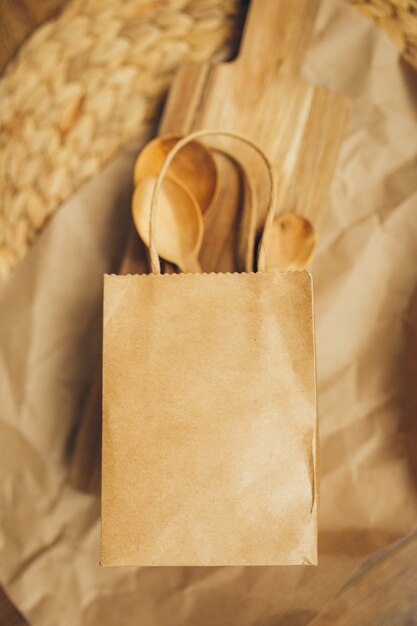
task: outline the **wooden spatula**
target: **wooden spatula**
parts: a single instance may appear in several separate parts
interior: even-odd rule
[[[171,88],[160,128],[160,134],[185,134],[198,129],[225,129],[245,134],[260,145],[278,169],[278,212],[294,212],[307,218],[317,227],[326,207],[328,192],[347,118],[347,103],[344,96],[328,91],[325,87],[308,84],[299,78],[299,69],[311,36],[319,0],[252,0],[243,35],[240,53],[233,62],[216,65],[203,64],[187,65],[180,70]],[[98,487],[96,470],[100,457],[100,403],[90,400],[81,423],[71,467],[72,484],[77,488],[91,491]],[[224,253],[228,246],[232,248],[237,227],[235,216],[229,214],[225,229],[224,211],[228,211],[226,194],[220,194],[218,201],[207,225],[200,256],[204,271],[233,271],[233,254]],[[260,225],[263,220],[267,186],[258,162],[250,151],[246,152],[238,145],[239,157],[256,177]],[[130,263],[133,247],[127,249],[122,271],[126,273],[136,271]],[[211,243],[215,239],[221,255],[212,254]],[[223,146],[233,151],[233,140],[224,140]],[[217,166],[222,169],[222,161],[218,160]]]

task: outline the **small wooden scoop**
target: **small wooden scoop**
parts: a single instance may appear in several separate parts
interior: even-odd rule
[[[192,141],[181,149],[168,169],[167,177],[180,183],[188,189],[196,199],[202,213],[205,217],[216,195],[218,178],[216,165],[213,156],[207,148],[197,141]],[[178,135],[167,135],[155,139],[147,144],[140,154],[136,162],[134,173],[134,181],[136,186],[143,179],[150,176],[157,176],[162,167],[166,157],[170,151],[182,137]]]
[[[201,246],[203,234],[203,220],[200,208],[194,196],[178,181],[166,178],[163,183],[156,213],[156,248],[160,257],[176,265],[183,272],[202,272],[198,260],[198,254]],[[149,233],[150,211],[153,193],[157,178],[156,176],[149,176],[139,180],[134,193],[132,204],[133,219],[137,230],[144,243],[149,247]]]
[[[306,218],[294,213],[283,213],[276,217],[272,225],[266,249],[266,271],[275,271],[300,270],[307,268],[314,253],[316,242],[316,234],[312,225]]]

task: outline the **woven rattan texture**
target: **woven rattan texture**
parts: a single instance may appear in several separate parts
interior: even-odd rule
[[[403,57],[417,70],[417,0],[349,0],[358,10],[375,21],[382,29],[384,29],[399,48]]]
[[[0,255],[0,278],[6,276],[24,255],[40,230],[60,204],[68,198],[87,180],[95,174],[126,144],[149,135],[155,127],[163,98],[177,68],[184,63],[227,59],[236,47],[243,18],[242,3],[237,0],[129,0],[72,0],[60,16],[39,28],[21,48],[0,82]]]

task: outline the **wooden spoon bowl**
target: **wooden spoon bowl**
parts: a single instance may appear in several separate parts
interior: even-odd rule
[[[179,182],[193,194],[203,215],[206,215],[213,202],[217,189],[217,169],[213,156],[207,148],[197,141],[192,141],[179,151],[169,168],[166,177]],[[167,155],[170,151],[182,137],[174,135],[157,137],[146,145],[139,155],[134,170],[134,181],[136,186],[144,178],[157,175],[161,169]]]
[[[177,181],[167,178],[163,181],[156,209],[156,248],[160,257],[178,266],[182,272],[202,272],[197,259],[203,236],[203,218],[197,201],[184,185]],[[133,219],[137,230],[141,238],[149,248],[150,243],[149,236],[150,210],[153,193],[157,179],[157,176],[148,176],[139,180],[134,193],[132,204]]]
[[[302,216],[294,213],[284,213],[277,216],[273,222],[266,250],[266,271],[275,271],[299,270],[307,268],[314,253],[316,242],[316,232],[309,220]]]

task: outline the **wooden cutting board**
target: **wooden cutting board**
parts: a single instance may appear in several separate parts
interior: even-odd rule
[[[215,65],[205,64],[186,65],[179,72],[171,88],[159,130],[160,134],[175,133],[184,134],[201,129],[223,129],[241,133],[255,140],[264,150],[278,170],[278,212],[295,212],[309,219],[317,229],[326,207],[328,193],[346,123],[348,106],[344,96],[305,82],[299,77],[299,68],[309,44],[319,0],[251,0],[238,57],[234,61]],[[204,271],[234,271],[234,259],[231,250],[236,230],[237,203],[231,200],[237,190],[228,187],[230,163],[226,158],[218,156],[217,163],[224,188],[205,227],[205,234],[200,259]],[[100,378],[98,373],[80,425],[71,468],[71,480],[74,487],[90,491],[96,490],[99,484],[100,434],[101,413],[99,400]],[[216,141],[216,145],[236,150],[245,165],[256,177],[259,206],[259,223],[262,222],[267,190],[266,177],[253,153],[230,140]],[[138,239],[132,232],[120,273],[146,272],[143,259],[137,261]]]
[[[308,218],[318,228],[326,207],[329,189],[346,123],[348,107],[344,96],[301,80],[299,74],[300,65],[307,50],[319,2],[315,0],[252,0],[243,35],[240,51],[235,61],[216,65],[209,64],[185,66],[180,70],[171,88],[160,129],[160,134],[175,133],[184,134],[201,129],[226,129],[245,134],[259,143],[278,170],[278,212],[294,212]],[[228,235],[214,224],[210,224],[201,254],[203,269],[207,271],[230,271],[235,269],[211,255],[211,241]],[[221,143],[236,151],[257,178],[260,206],[265,206],[267,186],[255,158],[251,152],[229,140]],[[221,221],[220,206],[215,212]],[[260,210],[259,223],[265,215]],[[222,173],[222,164],[218,162],[218,167]],[[231,210],[224,205],[223,210]]]

